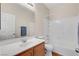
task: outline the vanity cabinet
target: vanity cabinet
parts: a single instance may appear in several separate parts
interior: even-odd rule
[[[29,49],[18,54],[15,56],[44,56],[45,54],[45,50],[44,43],[45,42],[41,43]]]
[[[43,43],[41,44],[40,44],[35,47],[34,48],[34,56],[44,56],[45,54],[45,50],[44,43]]]

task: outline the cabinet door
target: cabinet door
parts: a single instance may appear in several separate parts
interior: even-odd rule
[[[44,56],[45,54],[45,50],[44,43],[42,43],[40,44],[35,47],[34,48],[34,56]]]
[[[30,49],[17,55],[18,56],[33,56],[33,48]]]

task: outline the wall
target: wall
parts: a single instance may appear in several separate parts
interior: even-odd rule
[[[51,10],[50,11],[50,20],[51,18],[50,23],[51,21],[50,26],[50,41],[55,48],[56,46],[65,48],[69,49],[73,49],[73,50],[78,47],[78,43],[77,38],[78,40],[77,35],[77,26],[79,21],[78,18],[79,20],[78,14],[79,10],[78,12],[78,7],[77,6],[79,5],[75,4],[59,4],[61,5],[56,5],[56,7],[54,6],[55,7]]]
[[[54,5],[54,6],[50,11],[50,18],[54,20],[55,19],[59,19],[68,17],[77,16],[78,11],[77,8],[77,4],[71,4],[73,3],[69,4],[65,3],[61,4],[62,3],[58,4]],[[53,17],[52,18],[52,16],[53,16]]]
[[[34,5],[36,5],[35,8],[36,8],[35,17],[36,24],[35,25],[36,29],[35,27],[36,30],[35,33],[37,35],[43,35],[44,31],[44,26],[42,25],[44,25],[43,21],[47,16],[48,18],[49,10],[46,8],[47,7],[40,3],[37,4]]]
[[[32,36],[34,33],[34,16],[35,18],[34,13],[23,7],[22,7],[19,5],[15,3],[2,3],[1,6],[1,11],[7,13],[9,13],[15,15],[16,19],[15,24],[16,22],[15,26],[16,28],[15,29],[15,33],[16,37],[20,37],[20,26],[27,26],[28,30],[28,36]]]
[[[78,12],[78,16],[79,14],[79,4],[77,4]]]
[[[0,4],[0,30],[1,28],[1,2]]]

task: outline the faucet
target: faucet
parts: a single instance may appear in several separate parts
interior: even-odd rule
[[[27,39],[26,38],[22,38],[21,41],[24,43],[26,43]]]

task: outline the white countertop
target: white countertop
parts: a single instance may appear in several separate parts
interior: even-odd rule
[[[11,43],[4,45],[0,45],[0,56],[12,56],[17,54],[23,51],[35,46],[45,41],[41,39],[31,38],[32,39],[28,39],[26,43],[23,44],[21,41],[16,41],[18,42]],[[20,39],[19,37],[18,39]]]

